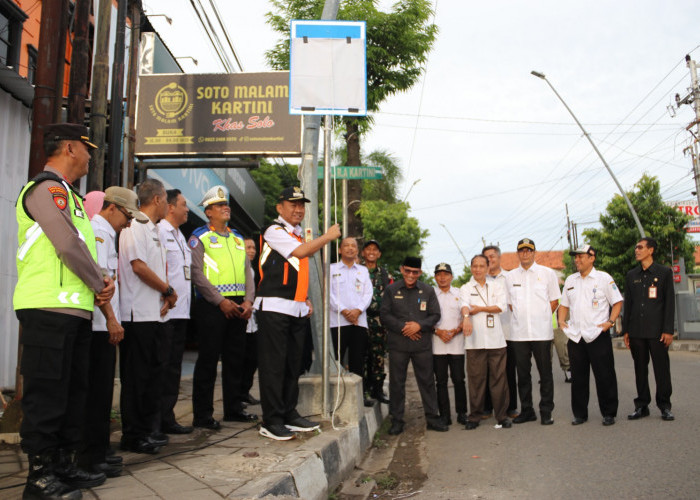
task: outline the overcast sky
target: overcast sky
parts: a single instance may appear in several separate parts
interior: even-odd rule
[[[700,62],[700,2],[688,0],[633,0],[573,2],[536,0],[483,2],[444,0],[434,3],[439,36],[428,59],[426,75],[410,92],[393,97],[383,104],[372,131],[361,141],[364,153],[381,148],[393,154],[403,170],[402,197],[408,193],[412,213],[430,233],[424,252],[424,269],[430,270],[441,260],[461,268],[462,257],[441,223],[451,232],[467,259],[481,250],[482,242],[500,244],[504,251],[513,251],[519,238],[532,237],[540,251],[567,248],[565,203],[572,220],[590,228],[618,189],[568,113],[545,82],[529,74],[532,69],[544,73],[591,134],[624,188],[629,190],[645,172],[659,177],[665,200],[691,200],[694,187],[690,157],[683,156],[691,135],[684,128],[695,116],[689,105],[678,109],[675,118],[666,111],[676,93],[686,96],[691,78],[684,59],[687,53]],[[200,62],[197,67],[187,60],[180,61],[186,72],[223,72],[188,0],[145,0],[144,7],[149,14],[167,13],[174,21],[170,27],[161,16],[150,19],[175,56],[193,56]],[[267,71],[264,54],[279,38],[264,21],[271,5],[265,0],[215,0],[245,71]],[[200,0],[208,8],[210,0]]]

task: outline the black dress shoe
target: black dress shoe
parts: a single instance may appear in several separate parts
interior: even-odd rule
[[[448,432],[449,428],[440,417],[427,417],[426,420],[427,425],[427,429],[440,432]]]
[[[615,417],[611,416],[604,416],[604,417],[602,422],[603,426],[610,426],[615,424]]]
[[[253,397],[249,392],[247,396],[243,398],[244,402],[251,405],[258,405],[260,404],[260,400],[259,400],[254,397]]]
[[[571,423],[573,425],[580,425],[586,422],[587,422],[587,418],[575,417],[574,418]]]
[[[467,421],[467,423],[465,425],[465,430],[471,430],[475,429],[479,426],[479,422],[475,421]]]
[[[457,422],[463,425],[466,425],[467,421],[468,421],[466,413],[463,413],[461,412],[457,414]]]
[[[118,477],[121,475],[123,468],[121,464],[116,465],[104,462],[102,463],[94,464],[90,467],[92,471],[98,473],[103,473],[107,478],[111,478]]]
[[[404,423],[400,421],[393,421],[391,426],[387,433],[390,435],[397,435],[401,434],[404,430]]]
[[[146,439],[122,439],[121,443],[120,448],[125,451],[130,451],[135,453],[148,454],[156,454],[160,452],[161,447],[157,445],[150,440]]]
[[[107,455],[105,458],[105,463],[109,464],[110,465],[117,465],[122,464],[123,460],[123,457],[118,455],[113,454],[111,455]]]
[[[374,401],[373,399],[365,398],[364,401],[364,406],[367,407],[371,407],[374,405]]]
[[[537,420],[537,415],[533,412],[523,412],[513,419],[513,423],[518,424]]]
[[[673,421],[675,418],[670,409],[663,409],[662,412],[662,416],[661,418],[666,421]]]
[[[512,427],[512,421],[507,418],[497,423],[503,428],[505,428],[507,429]]]
[[[542,413],[541,416],[541,425],[552,425],[554,422],[551,416],[551,414]]]
[[[636,420],[645,417],[649,416],[650,412],[648,406],[643,406],[645,407],[641,407],[635,408],[634,412],[628,415],[627,418],[630,420]]]
[[[166,445],[169,443],[169,439],[167,435],[161,432],[152,432],[146,439],[150,441],[157,446],[161,447]]]
[[[448,426],[452,425],[452,420],[450,417],[444,418],[446,417],[440,417],[444,424]]]
[[[381,403],[385,404],[389,404],[390,402],[389,398],[387,396],[383,391],[384,390],[377,390],[379,391],[375,391],[372,393],[372,397]]]
[[[254,414],[249,413],[244,410],[240,410],[242,411],[232,414],[224,415],[223,421],[230,422],[246,422],[244,423],[254,422],[258,420],[258,416]]]
[[[211,418],[200,420],[193,420],[193,427],[198,428],[203,428],[211,430],[219,430],[221,426],[220,422],[210,417]]]
[[[167,426],[162,426],[162,432],[166,434],[171,434],[178,435],[189,434],[193,432],[193,426],[183,426],[177,423],[174,424]]]

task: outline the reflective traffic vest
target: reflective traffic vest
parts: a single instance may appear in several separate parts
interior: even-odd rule
[[[55,180],[62,183],[68,194],[68,204],[65,209],[70,211],[71,218],[80,238],[86,245],[92,256],[96,261],[96,246],[94,234],[80,196],[76,194],[68,183],[53,174],[45,172],[32,179],[22,190],[16,204],[16,216],[18,224],[18,249],[16,259],[17,263],[18,279],[13,298],[14,309],[58,308],[72,308],[93,311],[94,303],[94,294],[83,281],[60,260],[54,247],[39,225],[26,210],[24,200],[29,191],[45,180]]]
[[[259,262],[260,280],[258,287],[257,296],[264,297],[275,297],[304,302],[308,296],[309,266],[307,257],[300,259],[291,255],[287,260],[278,252],[271,248],[261,235],[261,249]],[[291,232],[282,224],[276,222],[273,226],[278,226],[284,230],[292,237],[301,242],[302,238]]]
[[[194,232],[204,247],[203,266],[203,273],[208,280],[223,297],[244,296],[246,279],[245,264],[246,255],[244,241],[242,236],[228,228],[227,236],[222,236],[215,231],[213,227],[202,226]]]

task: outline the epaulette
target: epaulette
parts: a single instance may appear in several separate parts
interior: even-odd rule
[[[197,228],[192,232],[191,236],[194,236],[198,238],[203,234],[209,231],[209,229],[208,225],[204,225]]]

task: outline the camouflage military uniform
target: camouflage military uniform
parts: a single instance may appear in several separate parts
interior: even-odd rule
[[[380,309],[382,296],[386,287],[393,281],[385,269],[378,266],[374,270],[370,269],[369,274],[374,290],[371,304],[367,310],[368,332],[368,346],[364,374],[364,386],[373,396],[377,393],[382,394],[385,376],[384,363],[386,351],[387,333],[380,320]]]

